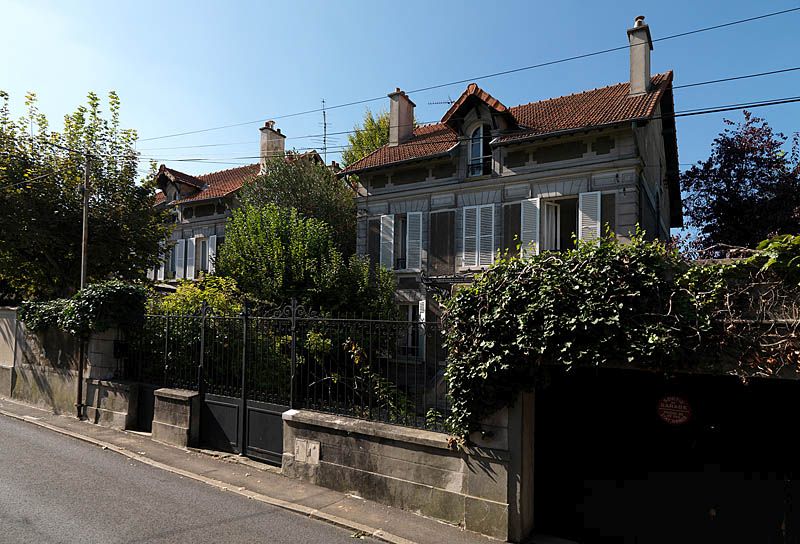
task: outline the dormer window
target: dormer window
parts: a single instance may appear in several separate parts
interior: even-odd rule
[[[488,125],[480,125],[472,133],[470,137],[469,150],[468,176],[473,177],[487,175],[491,173],[491,165],[492,155],[490,143],[490,130]]]

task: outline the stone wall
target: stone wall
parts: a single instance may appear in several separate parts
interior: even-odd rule
[[[54,328],[38,332],[28,331],[16,317],[16,308],[0,308],[0,395],[50,409],[55,413],[74,414],[77,397],[79,356],[79,340],[74,336]],[[119,361],[115,358],[114,347],[119,332],[114,329],[92,334],[87,345],[87,355],[82,384],[85,407],[84,415],[94,422],[120,428],[129,428],[135,424],[137,397],[135,386],[114,380],[119,368]]]
[[[464,527],[469,530],[505,540],[521,541],[532,529],[532,428],[533,414],[532,397],[526,394],[511,408],[500,412],[484,424],[484,435],[471,437],[473,445],[458,451],[449,448],[447,435],[433,432],[308,411],[291,410],[284,413],[284,448],[282,471],[284,475],[414,512]]]

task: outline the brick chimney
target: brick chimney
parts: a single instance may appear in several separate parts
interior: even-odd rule
[[[637,16],[634,22],[634,26],[627,31],[630,47],[630,95],[637,95],[645,93],[649,91],[651,78],[650,57],[650,52],[653,48],[649,27],[644,21],[645,16]]]
[[[285,152],[285,137],[279,129],[274,128],[274,121],[268,119],[263,127],[259,129],[261,133],[260,140],[260,154],[261,174],[265,169],[267,161],[275,156],[282,156]]]
[[[411,138],[414,126],[414,111],[415,105],[408,97],[405,92],[397,88],[395,92],[389,94],[390,102],[389,137],[389,146],[396,146],[407,141]]]

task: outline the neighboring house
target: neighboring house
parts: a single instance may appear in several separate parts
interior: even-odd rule
[[[168,250],[160,266],[148,272],[150,279],[161,281],[188,279],[192,280],[214,272],[214,261],[219,247],[224,243],[226,222],[232,210],[239,205],[238,193],[244,184],[259,175],[269,157],[285,155],[294,159],[301,158],[322,162],[321,156],[315,151],[297,155],[285,152],[285,136],[268,120],[260,130],[260,162],[217,172],[195,176],[161,165],[156,176],[156,182],[160,190],[156,193],[156,205],[170,210],[174,226]]]
[[[681,226],[682,218],[671,71],[650,77],[651,37],[642,16],[628,32],[630,44],[630,81],[567,96],[510,107],[471,83],[438,123],[414,127],[414,104],[400,88],[390,94],[390,142],[342,171],[342,175],[357,175],[360,184],[358,250],[397,273],[399,298],[409,319],[426,319],[426,313],[438,313],[431,303],[430,292],[443,292],[493,263],[499,250],[534,252],[569,248],[574,237],[596,240],[607,226],[624,240],[639,224],[651,238],[668,239],[670,228]]]

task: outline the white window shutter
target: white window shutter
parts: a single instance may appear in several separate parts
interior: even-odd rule
[[[476,207],[463,207],[463,255],[462,259],[464,267],[473,267],[478,265],[478,220]]]
[[[186,240],[186,279],[193,280],[195,279],[195,260],[196,238],[191,238]]]
[[[491,265],[494,259],[494,205],[486,205],[479,208],[480,213],[478,222],[479,240],[479,266],[485,266]]]
[[[521,205],[520,231],[521,253],[524,258],[525,257],[539,253],[540,241],[539,242],[540,208],[540,202],[539,198],[522,200]]]
[[[217,248],[217,235],[211,235],[208,240],[208,273],[213,275],[215,268],[215,263]]]
[[[147,278],[150,280],[154,280],[155,278],[155,272],[153,268],[147,270]]]
[[[412,270],[419,270],[421,267],[422,231],[422,213],[418,212],[412,212],[407,214],[406,258],[406,268]]]
[[[380,259],[381,265],[390,270],[394,269],[394,215],[382,215],[380,232],[381,236],[380,249]]]
[[[418,303],[418,311],[419,315],[418,319],[420,323],[425,323],[426,321],[427,300],[420,300]]]
[[[186,240],[182,239],[179,239],[176,244],[175,248],[176,254],[176,279],[185,279],[185,268],[186,246]]]
[[[165,266],[164,257],[162,257],[162,261],[161,261],[157,270],[157,273],[156,277],[158,281],[163,281],[165,278]]]
[[[601,192],[588,192],[579,194],[578,226],[578,236],[580,240],[589,241],[593,241],[599,239],[601,235]]]

